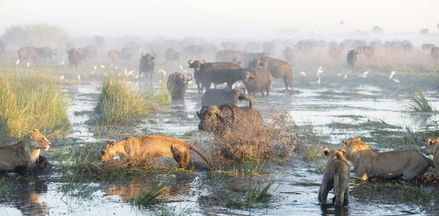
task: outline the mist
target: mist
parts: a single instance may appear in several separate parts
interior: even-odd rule
[[[5,0],[0,3],[0,33],[12,25],[31,23],[43,23],[52,24],[63,27],[70,36],[83,36],[98,35],[118,37],[132,35],[152,38],[161,36],[173,38],[194,37],[237,39],[235,38],[258,39],[265,39],[283,37],[307,37],[322,38],[336,35],[351,34],[357,32],[370,32],[371,28],[376,25],[382,27],[385,33],[397,34],[406,33],[418,33],[420,29],[428,28],[432,34],[439,32],[437,25],[439,18],[437,11],[439,7],[439,2],[434,0],[408,1],[401,2],[397,0],[381,1],[377,0],[365,1],[343,0],[334,2],[321,0],[297,1],[280,0],[268,1],[254,1],[250,0],[236,1],[229,0],[221,1],[205,1],[197,0],[175,1],[168,0],[158,1],[141,1],[137,0],[115,1],[88,1],[84,0],[68,1],[46,0],[39,1],[23,0]]]

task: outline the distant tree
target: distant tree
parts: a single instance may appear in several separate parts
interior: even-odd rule
[[[382,29],[380,26],[373,26],[372,29],[372,33],[376,34],[380,34],[384,33],[383,27]]]
[[[420,30],[420,34],[429,34],[430,33],[428,28],[425,28]]]
[[[66,42],[68,38],[66,33],[63,28],[57,26],[46,24],[24,24],[20,25],[13,25],[5,30],[2,36],[2,40],[9,46],[25,46],[29,45],[36,46],[45,46],[56,47],[62,45]]]

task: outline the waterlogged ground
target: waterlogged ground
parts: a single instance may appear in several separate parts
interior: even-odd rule
[[[428,114],[409,112],[409,102],[406,89],[413,85],[423,90],[434,108],[439,110],[438,77],[418,76],[399,76],[400,84],[390,80],[385,76],[373,76],[366,78],[350,75],[346,81],[338,76],[323,76],[319,85],[315,77],[297,78],[295,82],[299,85],[294,92],[284,93],[282,82],[275,81],[273,91],[269,97],[256,96],[255,108],[262,112],[268,122],[272,113],[287,112],[291,115],[291,122],[305,145],[292,160],[283,163],[267,162],[248,164],[243,167],[229,167],[229,174],[211,174],[207,172],[183,171],[174,169],[148,173],[139,178],[126,178],[119,176],[114,180],[94,181],[77,184],[64,180],[60,160],[73,161],[67,156],[72,152],[88,148],[93,150],[90,157],[97,157],[96,152],[108,138],[121,139],[128,135],[155,133],[178,137],[195,142],[205,150],[209,149],[202,140],[205,135],[197,131],[198,119],[196,113],[200,108],[200,98],[193,86],[188,92],[184,103],[175,103],[168,108],[138,121],[126,128],[107,129],[92,126],[90,118],[99,92],[99,82],[87,81],[72,85],[64,85],[63,90],[68,97],[68,116],[72,125],[71,137],[66,140],[55,140],[51,151],[44,154],[51,160],[52,168],[36,175],[6,177],[0,189],[5,195],[0,198],[0,215],[190,215],[377,215],[436,214],[439,190],[439,185],[420,185],[397,182],[373,182],[362,185],[352,179],[350,185],[351,190],[350,203],[346,208],[336,209],[330,205],[322,206],[318,204],[317,197],[324,161],[320,156],[323,146],[340,147],[341,140],[355,136],[360,137],[369,144],[380,150],[408,148],[419,149],[426,135],[438,136],[439,113]],[[144,190],[159,182],[165,183],[164,192],[161,197],[166,201],[153,208],[140,209],[130,201]],[[262,188],[271,182],[268,200],[247,206],[236,200],[240,200],[256,188]],[[173,164],[172,160],[159,160],[162,165]],[[413,146],[413,140],[421,144]]]

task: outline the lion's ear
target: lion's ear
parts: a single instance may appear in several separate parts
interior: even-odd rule
[[[35,132],[39,133],[40,131],[37,129],[33,129],[33,132]]]
[[[348,141],[346,140],[343,141],[343,146],[346,146],[348,143]]]
[[[326,146],[323,150],[324,154],[327,155],[328,155],[329,151],[329,150]]]
[[[428,139],[427,142],[429,144],[433,144],[433,140],[432,139]]]
[[[340,149],[339,152],[340,150],[343,154],[347,154],[346,153],[345,149]]]

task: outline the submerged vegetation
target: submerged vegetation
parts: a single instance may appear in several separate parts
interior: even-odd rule
[[[54,85],[38,79],[20,78],[10,78],[6,79],[0,79],[0,131],[3,136],[14,138],[21,138],[31,130],[36,128],[44,132],[50,137],[54,137],[65,136],[69,126],[69,122],[67,116],[67,108],[62,95]]]
[[[107,124],[123,124],[147,115],[149,114],[159,107],[170,103],[169,93],[166,93],[168,89],[161,87],[159,93],[155,94],[148,92],[139,93],[130,88],[128,82],[124,80],[112,78],[109,78],[104,82],[98,103],[95,110],[97,114],[103,114],[103,122]]]
[[[131,201],[133,204],[139,207],[146,208],[147,208],[161,203],[165,201],[159,198],[164,194],[163,190],[164,188],[164,184],[162,183],[156,183],[151,185],[145,189],[136,197]]]

